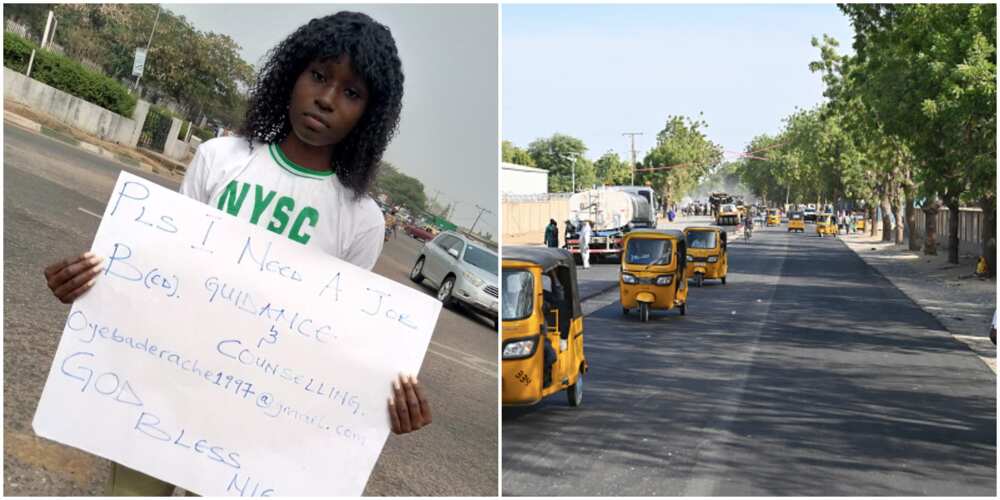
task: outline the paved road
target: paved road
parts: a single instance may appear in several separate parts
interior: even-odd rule
[[[5,124],[4,179],[4,431],[5,495],[102,495],[110,465],[106,460],[36,437],[29,426],[69,308],[55,301],[45,285],[42,270],[45,264],[89,248],[119,170],[126,170],[176,190],[178,183],[109,161],[53,139]],[[463,311],[443,310],[419,378],[426,385],[434,411],[434,424],[412,435],[390,437],[364,493],[368,495],[495,495],[497,491],[496,334],[489,322]],[[374,271],[419,289],[406,278],[420,244],[403,235],[387,244]]]
[[[585,320],[586,353],[591,366],[583,406],[572,410],[561,396],[553,396],[535,407],[503,409],[502,487],[504,495],[637,495],[814,496],[891,495],[996,496],[996,380],[994,374],[944,329],[836,239],[785,233],[783,227],[756,231],[750,244],[738,240],[730,245],[730,274],[726,286],[713,282],[691,290],[687,316],[660,312],[644,325],[633,315],[624,318],[614,290],[586,304],[596,311]]]

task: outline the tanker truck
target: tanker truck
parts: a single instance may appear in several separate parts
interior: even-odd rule
[[[578,231],[583,220],[591,221],[592,235],[589,247],[590,253],[599,257],[620,258],[622,250],[622,240],[626,232],[636,228],[656,228],[657,219],[651,204],[642,194],[621,189],[625,186],[612,186],[585,191],[572,195],[569,200],[569,228],[567,232],[565,248],[576,256],[580,255]]]

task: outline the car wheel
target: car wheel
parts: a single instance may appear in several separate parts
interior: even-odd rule
[[[422,273],[425,258],[422,255],[416,262],[412,268],[409,276],[412,281],[419,284],[423,281],[424,277]]]
[[[582,368],[578,373],[576,381],[572,386],[568,387],[566,391],[569,405],[572,407],[578,407],[582,404],[584,383],[584,374]]]
[[[448,276],[442,283],[439,288],[437,294],[437,299],[445,306],[451,305],[452,301],[452,292],[455,279],[454,276]]]

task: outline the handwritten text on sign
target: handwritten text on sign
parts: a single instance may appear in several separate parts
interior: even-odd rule
[[[203,495],[360,495],[389,433],[387,404],[394,376],[418,372],[440,310],[440,304],[424,294],[264,230],[128,173],[121,173],[91,249],[107,259],[96,285],[72,306],[33,424],[38,435],[97,454]]]

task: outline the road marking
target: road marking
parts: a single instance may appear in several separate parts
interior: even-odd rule
[[[496,370],[490,371],[480,367],[461,359],[456,358],[448,354],[442,353],[428,347],[428,352],[434,354],[483,374],[496,378],[497,376]],[[478,357],[473,359],[479,359]]]
[[[93,216],[99,219],[102,219],[102,216],[85,209],[81,207],[78,207],[78,210],[85,213]]]

